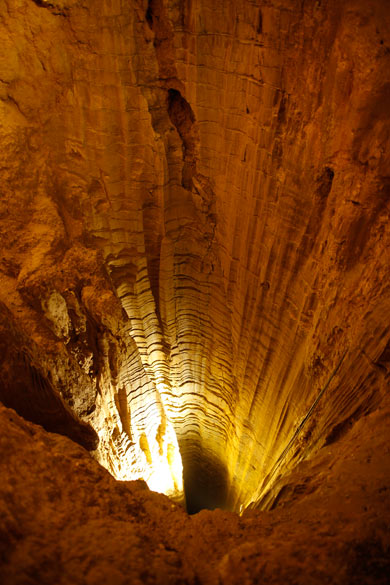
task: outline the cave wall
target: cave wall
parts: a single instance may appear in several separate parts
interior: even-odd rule
[[[280,471],[340,437],[352,423],[378,406],[388,388],[389,338],[389,87],[390,26],[386,2],[272,0],[254,2],[80,0],[1,0],[1,43],[6,50],[0,63],[1,151],[1,334],[12,358],[2,360],[0,399],[22,413],[27,392],[33,421],[61,420],[64,434],[84,437],[84,443],[118,479],[145,478],[152,488],[182,498],[181,459],[188,494],[207,493],[207,505],[241,509],[262,499]],[[42,390],[53,398],[49,406],[39,402]]]

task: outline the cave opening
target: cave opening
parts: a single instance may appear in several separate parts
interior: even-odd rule
[[[195,514],[204,509],[213,510],[217,508],[228,509],[228,491],[229,483],[227,467],[220,461],[203,452],[194,457],[194,455],[183,461],[183,474],[186,508],[189,515]]]

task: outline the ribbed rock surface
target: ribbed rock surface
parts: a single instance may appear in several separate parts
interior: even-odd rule
[[[1,326],[4,345],[12,358],[2,363],[0,399],[34,421],[61,431],[94,450],[97,458],[119,479],[143,477],[152,488],[181,497],[181,453],[189,508],[226,506],[236,510],[263,499],[281,470],[338,439],[358,419],[379,405],[387,387],[390,357],[389,176],[390,23],[387,2],[269,0],[262,2],[132,0],[0,0],[2,57],[0,62],[1,150]],[[27,387],[31,407],[24,408]],[[51,398],[40,403],[42,392]],[[19,377],[16,393],[12,380]]]

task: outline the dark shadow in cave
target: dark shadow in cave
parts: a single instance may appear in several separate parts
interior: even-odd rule
[[[201,452],[187,461],[183,460],[183,467],[184,487],[187,509],[188,514],[195,514],[204,509],[226,508],[227,504],[228,486],[229,482],[228,477],[228,472],[226,466],[218,460]]]
[[[40,368],[34,365],[36,359],[37,349],[34,357],[34,347],[17,327],[12,315],[6,306],[0,302],[0,400],[6,407],[14,409],[18,414],[27,420],[43,426],[48,432],[54,432],[68,437],[88,450],[96,449],[99,439],[94,429],[88,423],[81,421],[51,381],[49,375]]]

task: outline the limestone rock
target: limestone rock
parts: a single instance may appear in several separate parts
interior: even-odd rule
[[[88,449],[99,435],[95,456],[119,479],[145,478],[153,488],[183,500],[182,466],[190,509],[218,506],[238,510],[264,502],[280,474],[339,438],[351,425],[379,406],[388,388],[389,309],[389,101],[390,19],[386,0],[336,0],[269,0],[263,2],[136,0],[132,2],[93,0],[1,0],[1,40],[5,56],[0,63],[1,217],[0,301],[7,315],[2,336],[22,340],[29,348],[26,367],[39,372],[40,384],[56,403],[50,428],[45,417],[32,419],[53,430],[66,410],[89,436]],[[35,389],[14,358],[5,379],[24,377],[11,405],[28,418],[22,387]],[[59,430],[75,438],[65,422]]]

